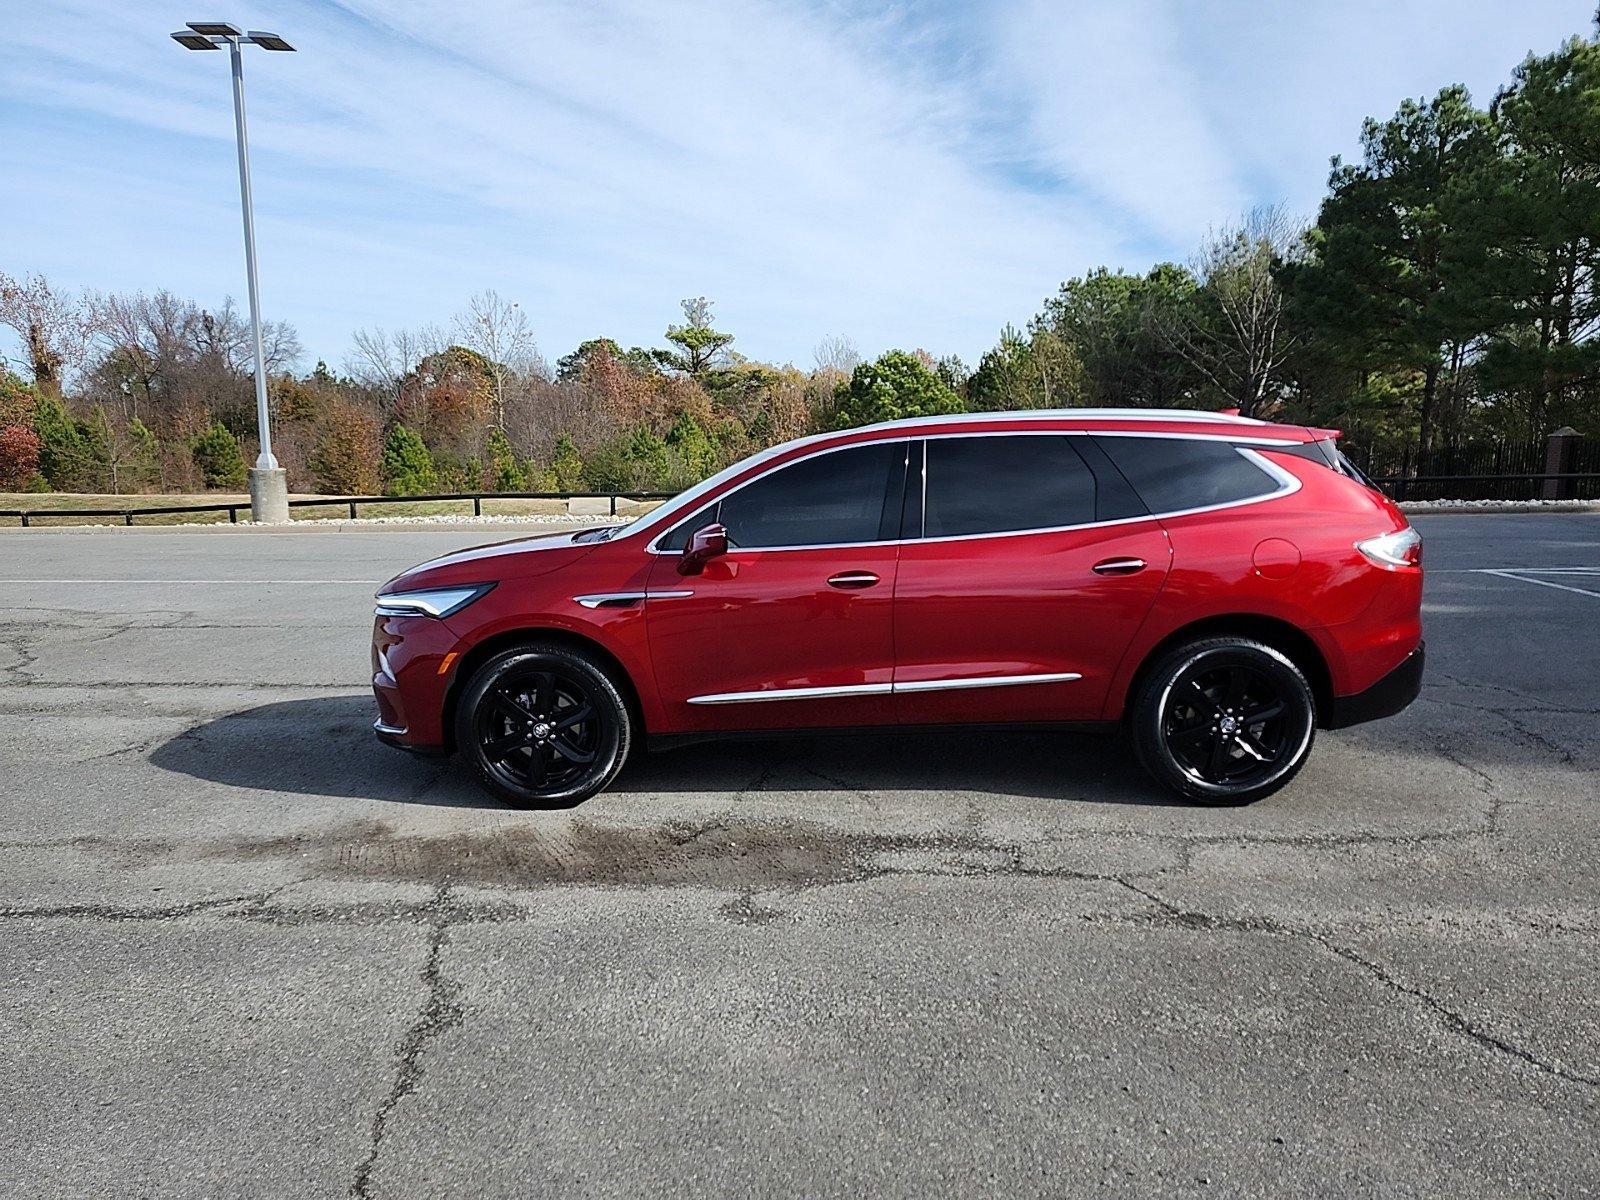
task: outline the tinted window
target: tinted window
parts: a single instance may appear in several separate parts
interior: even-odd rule
[[[1120,472],[1092,438],[1082,437],[1072,443],[1096,477],[1096,520],[1101,521],[1121,520],[1146,515],[1147,509]]]
[[[679,524],[661,543],[662,550],[682,549],[691,533],[706,524],[719,521],[727,528],[730,546],[749,549],[882,541],[895,535],[881,532],[887,516],[894,529],[898,529],[901,470],[908,443],[893,441],[819,454],[780,469],[733,492]],[[886,515],[886,504],[892,487],[892,513]]]
[[[962,438],[930,438],[926,443],[925,537],[941,537],[1037,529],[1091,523],[1096,519],[1094,478],[1067,436],[1023,435]]]
[[[1272,493],[1279,488],[1278,482],[1224,441],[1209,439],[1182,439],[1101,436],[1093,438],[1132,485],[1152,513],[1173,512],[1235,502]]]

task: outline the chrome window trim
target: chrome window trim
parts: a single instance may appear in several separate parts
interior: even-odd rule
[[[1222,426],[1269,426],[1273,423],[1221,413],[1176,409],[1083,408],[1079,409],[1044,409],[1021,412],[952,414],[945,416],[911,418],[871,424],[853,429],[813,434],[773,446],[733,464],[640,517],[641,527],[609,540],[626,540],[658,529],[657,521],[673,518],[689,511],[696,503],[743,470],[760,465],[786,453],[842,436],[887,430],[913,431],[947,423],[1023,423],[1042,420],[1101,420],[1210,423]],[[954,434],[950,436],[983,436],[1014,432],[1071,433],[1116,433],[1110,430],[1051,430],[997,430],[974,434]],[[649,552],[656,552],[654,545],[662,533],[652,536]],[[861,443],[853,442],[829,449],[840,449]],[[908,437],[927,436],[908,431]],[[1209,436],[1196,434],[1167,436]]]
[[[959,437],[968,438],[1010,436],[1114,436],[1221,442],[1229,445],[1280,484],[1279,489],[1263,495],[1206,506],[1149,513],[1132,517],[1057,526],[935,537],[918,537],[850,543],[805,544],[750,548],[730,547],[730,553],[750,554],[827,549],[855,549],[1049,534],[1104,527],[1108,528],[1155,520],[1193,515],[1267,502],[1295,494],[1302,486],[1299,478],[1263,457],[1253,447],[1270,448],[1298,444],[1288,439],[1266,439],[1191,433],[1096,430],[1029,429],[942,433],[922,436],[921,441]],[[664,556],[680,556],[682,551],[658,549],[657,543],[670,532],[670,528],[657,535],[646,548],[649,553]],[[730,494],[791,463],[778,464],[740,484]],[[922,464],[923,509],[926,513],[927,474],[925,457]],[[865,443],[851,443],[819,451],[815,457]]]
[[[954,679],[777,689],[709,694],[687,698],[687,703],[693,705],[710,705],[911,693],[1075,681],[1083,678],[1079,672],[1055,672],[1020,675],[972,677]]]

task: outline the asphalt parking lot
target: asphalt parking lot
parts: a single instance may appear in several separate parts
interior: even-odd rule
[[[1248,809],[1196,809],[1168,803],[1117,744],[1090,737],[984,734],[700,746],[634,762],[613,791],[566,813],[513,812],[486,801],[447,764],[418,761],[374,742],[366,677],[372,588],[409,563],[505,530],[0,533],[0,974],[1,1192],[23,1195],[1057,1195],[1093,1189],[1131,1195],[1550,1195],[1600,1192],[1600,515],[1425,515],[1429,673],[1422,700],[1395,720],[1325,735],[1293,787]]]

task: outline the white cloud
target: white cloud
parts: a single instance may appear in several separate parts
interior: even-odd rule
[[[355,325],[436,322],[484,286],[521,300],[551,356],[602,331],[624,342],[655,343],[681,296],[707,293],[747,354],[805,362],[819,335],[844,331],[870,352],[897,344],[977,357],[1003,322],[1024,320],[1063,277],[1101,262],[1137,267],[1184,252],[1205,227],[1254,202],[1314,203],[1330,152],[1351,146],[1360,118],[1463,72],[1499,82],[1524,51],[1584,27],[1585,3],[1550,5],[1533,16],[1489,6],[1421,46],[1414,21],[1379,7],[1124,3],[868,8],[798,0],[611,0],[532,3],[350,0],[344,4],[235,4],[229,19],[286,34],[299,54],[252,53],[247,69],[266,310],[299,325],[310,355],[338,360]],[[191,4],[69,1],[12,12],[0,51],[0,134],[10,142],[0,203],[4,270],[46,270],[70,284],[120,288],[167,286],[207,301],[242,292],[225,57],[181,52],[165,35],[193,13]]]

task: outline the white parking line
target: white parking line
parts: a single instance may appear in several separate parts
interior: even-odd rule
[[[1600,571],[1586,568],[1542,569],[1480,569],[1474,572],[1583,595],[1600,599],[1600,591],[1577,587],[1547,579],[1529,577],[1536,574],[1558,574],[1565,578],[1583,578],[1600,577]]]

